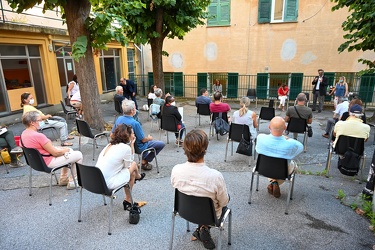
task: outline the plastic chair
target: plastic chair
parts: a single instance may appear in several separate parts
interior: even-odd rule
[[[275,116],[275,109],[272,107],[261,107],[261,109],[258,120],[258,126],[257,131],[259,131],[260,124],[260,120],[268,120],[268,121],[272,120]]]
[[[68,118],[72,115],[74,115],[74,117],[77,113],[77,111],[75,110],[68,111],[64,103],[62,102],[64,101],[60,101],[61,105],[63,109],[63,113],[64,112],[66,116],[66,120],[68,120]]]
[[[212,113],[211,117],[210,126],[210,130],[211,136],[214,136],[213,133],[215,129],[214,126],[214,122],[216,118],[220,116],[220,114],[222,115],[222,119],[228,123],[229,123],[228,121],[228,117],[227,112],[215,112],[213,113]],[[217,132],[216,130],[217,140],[219,140],[219,135],[218,130]]]
[[[196,104],[198,105],[197,110],[197,114],[196,118],[198,115],[199,125],[200,127],[200,118],[201,114],[203,116],[211,116],[210,108],[210,104]],[[195,118],[195,123],[196,125],[196,121],[197,119],[196,120]]]
[[[247,97],[251,100],[249,101],[255,101],[256,105],[256,109],[257,107],[257,102],[256,89],[248,89],[247,93]]]
[[[94,166],[88,166],[81,164],[77,163],[77,172],[78,182],[80,187],[80,200],[79,211],[78,222],[82,222],[81,216],[82,206],[82,194],[83,188],[92,193],[103,195],[104,205],[107,205],[105,198],[105,195],[111,199],[110,204],[108,221],[109,219],[109,228],[108,235],[112,235],[112,226],[113,200],[116,198],[115,193],[125,187],[125,188],[129,189],[130,194],[131,204],[133,204],[133,201],[129,184],[126,182],[117,187],[113,189],[109,189],[105,181],[103,174],[99,168]]]
[[[291,117],[288,123],[286,130],[290,133],[299,133],[304,134],[303,142],[304,148],[304,152],[308,151],[307,150],[307,142],[308,138],[307,131],[307,120],[305,119]]]
[[[294,186],[295,172],[294,170],[289,176],[288,171],[288,162],[286,159],[271,157],[259,154],[257,160],[256,166],[257,167],[253,168],[251,180],[250,189],[249,199],[248,203],[251,204],[252,193],[253,187],[254,175],[257,175],[257,179],[256,190],[257,192],[259,189],[259,175],[273,179],[286,180],[284,181],[289,182],[288,194],[286,204],[285,214],[288,214],[289,201],[292,200],[293,190]]]
[[[122,107],[121,108],[121,103],[114,98],[114,104],[115,110],[117,113],[115,117],[114,123],[118,117],[119,116],[123,114]]]
[[[154,104],[152,103],[149,108],[149,116],[151,119],[151,131],[153,128],[153,123],[156,123],[159,128],[159,116],[158,118],[157,114],[152,114],[152,110],[153,112],[154,110],[160,112],[160,105],[156,104]]]
[[[139,165],[139,172],[140,174],[142,170],[141,167],[141,159],[143,159],[143,154],[147,152],[149,153],[153,152],[155,156],[155,161],[157,169],[157,173],[159,173],[159,169],[157,159],[156,149],[153,147],[148,148],[142,151],[139,148],[137,144],[138,143],[134,143],[134,150],[137,155],[138,155],[138,159],[140,164]]]
[[[249,129],[249,126],[245,124],[241,124],[231,123],[228,137],[226,146],[225,159],[224,161],[226,162],[227,158],[227,154],[229,142],[231,141],[231,156],[233,156],[233,142],[240,142],[243,136],[245,140],[249,141],[252,139],[251,136]],[[251,157],[250,155],[249,161],[249,165],[250,167]],[[254,156],[255,158],[255,153]]]
[[[95,160],[94,156],[95,154],[95,145],[97,149],[98,147],[96,140],[97,138],[102,136],[106,136],[107,142],[109,143],[108,137],[108,133],[107,131],[103,132],[98,132],[100,133],[93,134],[93,131],[89,126],[84,120],[76,119],[77,131],[78,129],[79,137],[79,149],[81,152],[81,136],[87,137],[93,139],[93,160]]]
[[[344,155],[350,146],[354,151],[356,153],[360,156],[362,164],[360,164],[361,175],[360,180],[364,179],[363,178],[363,171],[365,164],[365,160],[366,156],[364,150],[364,139],[362,138],[351,137],[351,136],[340,135],[336,143],[335,148],[332,147],[332,143],[330,143],[325,170],[326,170],[326,178],[327,176],[328,178],[330,169],[332,154],[335,153],[338,155]]]
[[[167,142],[169,145],[169,141],[168,132],[178,133],[178,138],[180,138],[180,136],[183,130],[187,131],[185,127],[180,127],[182,128],[178,129],[178,122],[175,116],[171,115],[162,115],[161,118],[161,129],[159,133],[159,137],[161,138],[161,130],[167,131],[166,132],[167,138]],[[178,140],[177,149],[177,153],[179,150],[180,144],[180,140]]]
[[[51,207],[52,203],[52,176],[55,176],[56,181],[58,185],[57,175],[54,173],[58,170],[64,167],[70,168],[71,174],[73,174],[71,170],[71,164],[67,164],[57,167],[53,168],[49,168],[46,164],[39,151],[33,148],[27,148],[23,147],[24,155],[27,163],[30,167],[29,180],[29,196],[32,196],[32,169],[36,170],[37,171],[48,173],[50,174],[50,179],[49,200],[49,204]],[[78,193],[77,184],[75,178],[73,178],[76,188],[76,189]]]
[[[224,229],[224,223],[228,217],[228,245],[231,245],[232,216],[231,209],[227,208],[223,213],[220,219],[217,218],[215,208],[212,200],[208,197],[198,197],[184,194],[177,189],[175,190],[174,208],[172,214],[172,230],[170,244],[170,249],[174,248],[173,247],[174,229],[176,214],[186,220],[187,226],[187,232],[190,232],[189,226],[189,222],[200,225],[209,225],[219,229],[219,236],[218,240],[217,249],[221,249],[221,236]]]

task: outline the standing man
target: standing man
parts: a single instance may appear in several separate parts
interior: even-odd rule
[[[200,90],[200,94],[202,94],[196,98],[196,107],[198,107],[198,104],[209,104],[211,103],[211,99],[208,97],[208,93],[207,89],[203,88]]]
[[[324,100],[326,93],[326,88],[328,84],[328,78],[324,76],[324,71],[323,69],[319,69],[318,72],[319,75],[315,77],[313,81],[312,80],[312,85],[314,85],[313,92],[313,106],[312,111],[316,111],[316,104],[317,100],[319,101],[318,112],[319,113],[323,110],[323,106]]]
[[[301,118],[307,120],[307,124],[311,124],[312,122],[312,111],[310,107],[305,106],[305,104],[307,100],[306,95],[303,93],[299,93],[296,99],[297,101],[297,105],[289,107],[284,118],[285,122],[289,122],[291,117],[292,118]],[[292,138],[297,139],[298,134],[294,133]]]
[[[123,96],[129,100],[133,100],[136,106],[137,111],[138,110],[138,106],[136,100],[136,89],[135,85],[133,81],[129,79],[127,81],[124,77],[120,79],[120,86],[124,87],[123,88]]]

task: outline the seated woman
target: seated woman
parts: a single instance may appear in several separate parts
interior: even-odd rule
[[[37,111],[31,111],[25,113],[22,117],[22,121],[26,128],[21,135],[21,147],[32,148],[37,149],[41,154],[46,164],[49,168],[53,168],[72,163],[71,169],[72,173],[68,178],[68,168],[62,168],[60,178],[59,185],[61,186],[66,185],[68,190],[75,189],[75,186],[72,175],[76,178],[76,163],[82,163],[83,157],[81,151],[73,151],[73,149],[65,147],[55,147],[47,137],[43,134],[38,132],[39,129],[44,126],[44,122],[39,112]]]
[[[132,127],[124,124],[119,124],[111,135],[111,141],[102,151],[99,156],[96,167],[100,168],[107,184],[108,188],[112,189],[117,187],[124,183],[128,182],[132,190],[135,180],[141,180],[145,177],[145,173],[139,174],[137,165],[134,160],[134,144],[136,139]],[[132,207],[129,190],[125,188],[125,199],[123,202],[124,210],[128,210]],[[139,206],[136,202],[135,206]]]
[[[241,108],[233,113],[233,122],[237,124],[245,124],[249,126],[249,128],[252,138],[256,138],[257,137],[257,133],[256,129],[258,126],[256,118],[256,113],[250,110],[249,111],[250,99],[247,97],[242,97],[240,101],[240,104]]]
[[[289,91],[288,86],[284,83],[283,82],[282,86],[279,87],[278,92],[278,98],[280,101],[280,105],[278,106],[279,110],[281,107],[283,112],[284,110],[285,102],[288,97],[288,93]]]
[[[222,86],[219,80],[220,79],[216,79],[214,84],[213,87],[213,94],[216,94],[214,93],[218,92],[222,93]]]
[[[150,90],[148,94],[148,99],[152,99],[154,100],[156,98],[155,91],[157,88],[157,86],[155,85],[151,85]]]
[[[161,113],[163,114],[161,115],[170,115],[174,116],[177,119],[178,123],[178,129],[180,129],[185,127],[183,123],[182,122],[182,117],[174,103],[175,101],[174,97],[172,96],[167,96],[165,100],[165,104],[162,109]],[[182,136],[183,138],[183,130],[180,134],[180,137],[178,137],[178,133],[175,133],[176,139],[176,144],[179,144],[181,147],[183,143]]]
[[[17,146],[15,141],[13,132],[9,130],[7,130],[7,131],[1,134],[0,135],[0,149],[3,147],[8,149],[8,151],[10,155],[11,160],[10,167],[16,168],[17,167],[21,167],[25,165],[25,164],[17,159],[17,155],[15,154],[22,154],[23,152],[21,147]],[[1,125],[0,127],[0,131],[2,129]]]
[[[73,144],[69,142],[66,142],[66,140],[70,140],[75,138],[74,137],[68,135],[68,127],[66,122],[64,118],[50,115],[51,114],[43,114],[43,113],[32,106],[35,102],[33,97],[30,93],[26,92],[21,95],[21,107],[23,107],[23,114],[24,114],[31,111],[37,111],[39,114],[42,120],[45,121],[45,127],[53,127],[58,130],[59,130],[60,134],[61,146],[72,146]]]

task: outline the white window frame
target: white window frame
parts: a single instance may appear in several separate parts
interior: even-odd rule
[[[286,0],[282,0],[283,2],[283,6],[281,16],[281,20],[274,20],[275,6],[275,1],[278,1],[276,0],[272,0],[271,13],[271,18],[270,23],[280,23],[284,22],[284,16],[285,8]]]

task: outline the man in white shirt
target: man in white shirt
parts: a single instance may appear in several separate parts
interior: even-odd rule
[[[329,118],[327,121],[326,129],[324,134],[322,134],[323,137],[328,138],[329,136],[329,134],[332,129],[332,128],[337,121],[341,119],[341,117],[344,113],[348,111],[349,104],[348,99],[347,97],[340,97],[338,100],[339,104],[336,106],[336,110],[334,111],[333,118]]]

